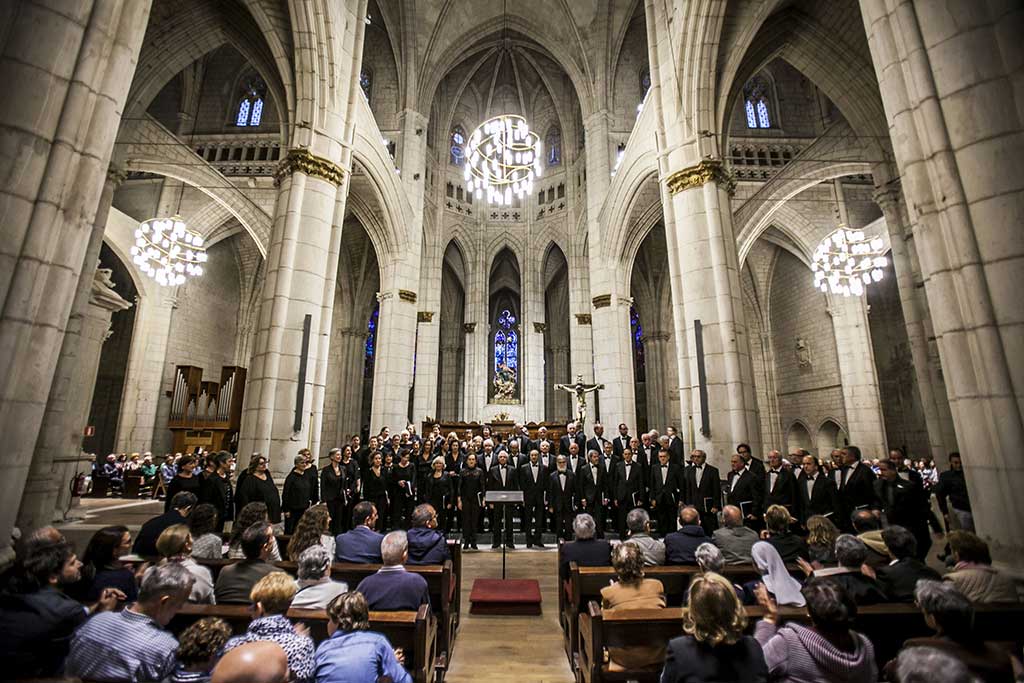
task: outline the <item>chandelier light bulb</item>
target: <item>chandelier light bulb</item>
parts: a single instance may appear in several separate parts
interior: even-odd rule
[[[191,231],[181,217],[174,216],[169,218],[155,218],[141,223],[135,232],[135,244],[131,249],[132,258],[139,270],[162,286],[179,286],[185,283],[188,276],[198,276],[202,274],[202,269],[198,264],[206,262],[208,257],[203,245],[203,239],[199,234]]]
[[[532,180],[540,175],[541,143],[539,136],[532,132],[524,118],[517,115],[506,114],[491,118],[477,127],[469,137],[464,174],[470,189],[475,189],[477,197],[485,195],[489,203],[500,205],[511,205],[513,195],[519,198],[532,191]],[[480,193],[481,187],[486,192]]]
[[[863,296],[866,286],[879,281],[884,277],[883,269],[889,262],[883,254],[884,242],[879,236],[866,237],[863,230],[852,230],[840,225],[837,229],[823,239],[816,248],[813,254],[811,268],[814,273],[814,286],[822,292],[845,296]]]

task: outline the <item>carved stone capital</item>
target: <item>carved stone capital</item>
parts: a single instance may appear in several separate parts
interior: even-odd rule
[[[417,322],[422,323],[431,323],[434,316],[434,311],[419,311],[417,314]]]
[[[463,323],[463,329],[465,333],[470,334],[475,331],[476,324],[474,321],[469,323]]]
[[[721,185],[731,194],[735,191],[735,182],[731,175],[724,168],[720,160],[712,159],[705,159],[695,165],[675,172],[668,176],[666,183],[670,194],[674,195],[685,190],[701,186],[710,182],[715,182]]]
[[[404,301],[415,304],[417,300],[417,294],[409,290],[399,289],[398,291],[398,295],[401,300]]]
[[[547,324],[540,322],[534,322],[533,324],[535,332],[543,334],[547,329]]]
[[[113,164],[109,164],[107,172],[107,179],[112,182],[115,188],[119,187],[128,177],[128,172],[124,169]]]
[[[595,309],[607,307],[611,305],[611,294],[602,294],[592,298],[592,304]]]
[[[340,186],[343,182],[345,173],[344,169],[327,159],[315,155],[305,148],[296,148],[289,151],[285,158],[281,160],[274,174],[275,185],[279,185],[284,178],[295,172],[302,172],[309,176],[319,178]]]
[[[588,313],[584,314],[582,313],[575,314],[578,325],[592,325],[592,316]]]
[[[872,197],[875,202],[883,210],[883,214],[887,210],[896,210],[899,204],[902,194],[901,184],[897,179],[875,190]]]

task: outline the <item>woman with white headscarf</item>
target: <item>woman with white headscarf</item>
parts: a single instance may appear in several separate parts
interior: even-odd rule
[[[788,606],[803,607],[806,603],[801,591],[801,583],[792,577],[787,569],[778,552],[769,542],[759,541],[752,546],[752,559],[755,568],[761,576],[760,581],[752,581],[744,586],[746,597],[745,604],[757,604],[754,589],[758,583],[763,583],[768,592],[779,606]]]

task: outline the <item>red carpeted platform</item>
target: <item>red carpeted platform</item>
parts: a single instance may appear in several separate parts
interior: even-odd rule
[[[470,597],[471,606],[470,613],[484,615],[541,615],[541,594],[538,581],[519,579],[514,580],[486,579],[481,578],[474,581]]]

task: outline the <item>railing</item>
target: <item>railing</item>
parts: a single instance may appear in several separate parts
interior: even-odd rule
[[[280,137],[274,134],[264,135],[230,136],[196,136],[191,142],[196,153],[226,176],[271,176],[276,169],[280,158]]]
[[[771,138],[733,138],[729,144],[728,158],[735,180],[768,180],[782,167],[789,163],[792,159],[811,143],[813,139]]]

